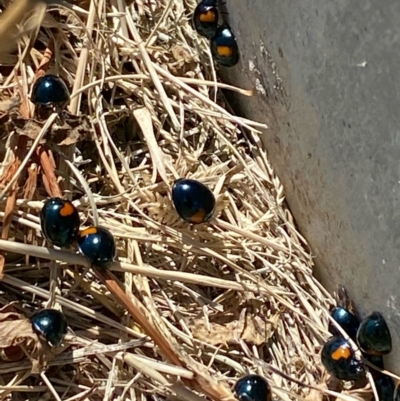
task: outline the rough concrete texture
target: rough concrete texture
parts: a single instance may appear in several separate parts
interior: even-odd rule
[[[366,0],[362,2],[305,0],[296,2],[285,0],[229,0],[226,5],[229,14],[227,18],[236,34],[241,54],[241,62],[237,67],[222,70],[227,80],[243,87],[258,87],[258,94],[254,98],[234,97],[239,110],[248,117],[269,124],[264,139],[269,156],[286,189],[287,200],[301,230],[308,240],[316,257],[317,275],[332,292],[338,283],[344,283],[361,312],[368,313],[377,310],[383,312],[389,323],[394,343],[393,355],[387,359],[388,367],[400,374],[400,363],[398,358],[400,327],[400,202],[400,2],[396,0]]]

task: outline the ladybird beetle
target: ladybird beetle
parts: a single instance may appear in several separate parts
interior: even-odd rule
[[[392,345],[391,337],[389,329],[385,320],[381,313],[377,312],[374,312],[365,318],[361,323],[357,332],[357,341],[360,348],[364,353],[372,355],[386,355],[391,351]]]
[[[374,379],[377,392],[379,399],[379,401],[392,401],[396,398],[394,398],[395,392],[395,386],[394,382],[392,378],[386,375],[382,374],[379,375],[379,376]]]
[[[341,380],[354,381],[364,378],[366,373],[362,361],[358,360],[348,341],[346,341],[343,337],[337,336],[333,336],[323,346],[321,354],[321,361],[326,370],[333,376]]]
[[[272,399],[271,389],[266,379],[261,376],[253,374],[245,376],[237,381],[234,387],[236,398],[240,401],[271,401]]]
[[[105,269],[109,267],[112,263],[116,253],[116,247],[114,238],[110,231],[103,227],[99,226],[92,226],[80,232],[77,242],[79,250],[92,264]]]
[[[176,210],[179,216],[186,222],[194,224],[198,224],[206,222],[210,220],[215,210],[215,198],[211,190],[202,183],[193,179],[179,179],[174,182],[172,189],[172,199]]]
[[[44,309],[33,314],[30,318],[31,323],[34,331],[46,339],[47,342],[52,346],[58,346],[61,342],[63,338],[67,331],[67,321],[63,313],[58,310],[52,309]]]
[[[331,317],[336,321],[349,336],[349,337],[355,341],[358,328],[360,324],[359,319],[352,313],[343,307],[334,307],[330,312]],[[329,324],[329,332],[334,335],[341,335],[341,334],[331,321]]]
[[[217,0],[202,0],[196,7],[192,19],[193,25],[197,32],[201,35],[209,39],[211,39],[215,34],[217,30],[218,24],[219,14],[217,6]]]
[[[211,52],[213,57],[216,62],[223,66],[228,67],[232,67],[238,63],[239,57],[239,52],[237,43],[235,38],[231,30],[226,24],[222,26],[218,27],[215,34],[211,40]]]
[[[47,240],[48,240],[53,244],[59,247],[66,247],[72,244],[72,243],[77,237],[79,231],[80,221],[79,214],[75,206],[69,201],[56,197],[46,200],[40,212],[40,221],[43,234]]]
[[[60,105],[68,103],[70,98],[70,94],[68,89],[66,85],[62,79],[55,75],[49,74],[41,77],[37,79],[32,88],[31,101],[35,104],[43,106]]]

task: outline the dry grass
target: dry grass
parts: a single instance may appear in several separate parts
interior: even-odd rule
[[[1,217],[7,216],[7,205],[12,205],[10,232],[0,242],[0,249],[7,252],[0,298],[1,307],[17,299],[16,307],[29,316],[37,306],[61,307],[71,327],[63,349],[51,361],[43,375],[31,374],[29,361],[0,362],[0,398],[39,400],[141,400],[161,397],[195,401],[204,393],[216,400],[229,399],[231,385],[244,373],[256,372],[267,376],[278,400],[318,400],[328,392],[318,353],[326,336],[326,310],[334,301],[312,276],[313,261],[304,239],[299,234],[284,201],[284,191],[261,146],[260,134],[267,127],[225,112],[222,88],[250,96],[251,92],[218,83],[207,43],[193,31],[188,20],[195,0],[134,1],[129,5],[123,0],[98,1],[89,3],[81,2],[69,7],[50,6],[33,47],[21,46],[19,60],[12,56],[2,57],[0,96],[3,115],[10,116],[10,105],[28,93],[48,43],[54,43],[54,59],[47,70],[62,75],[73,89],[66,130],[55,115],[29,132],[20,167],[12,180],[7,174],[18,156],[14,146],[22,135],[7,118],[0,120],[6,145],[2,150]],[[34,156],[38,145],[55,157],[55,173],[63,194],[75,201],[85,226],[97,221],[112,230],[118,242],[118,259],[111,269],[125,294],[166,341],[181,364],[171,363],[160,350],[97,276],[75,249],[60,251],[46,248],[40,229],[38,213],[49,192],[41,174],[46,163]],[[210,224],[191,227],[180,220],[171,205],[170,190],[176,177],[195,177],[211,187],[217,198],[217,214]],[[18,182],[13,204],[9,194]],[[26,122],[21,131],[32,129]],[[12,254],[29,255],[21,259]]]

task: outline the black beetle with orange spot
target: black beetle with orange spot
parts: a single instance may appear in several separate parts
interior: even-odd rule
[[[333,336],[323,346],[321,354],[321,361],[326,370],[333,376],[341,380],[354,381],[362,379],[365,377],[366,372],[362,361],[356,358],[355,354],[347,340],[340,336]]]
[[[211,40],[211,52],[214,59],[217,63],[223,66],[228,67],[233,67],[238,63],[239,59],[239,52],[237,43],[236,39],[228,25],[223,25],[218,27],[215,34]]]
[[[348,334],[351,339],[355,341],[357,332],[360,324],[359,320],[354,314],[344,307],[340,306],[333,308],[330,312],[331,317],[335,320],[342,329]],[[338,329],[330,321],[328,330],[331,334],[336,335],[341,335]]]
[[[209,221],[213,215],[215,207],[215,197],[209,188],[199,181],[192,179],[179,179],[174,182],[172,189],[172,200],[179,216],[188,223],[195,224],[200,224]]]
[[[47,200],[42,208],[40,212],[40,221],[43,234],[47,240],[51,242],[54,245],[60,247],[66,247],[72,244],[76,239],[79,231],[80,221],[79,214],[75,206],[70,201],[55,197]]]
[[[209,39],[211,39],[215,34],[217,30],[218,25],[219,13],[217,6],[217,0],[202,0],[196,7],[192,18],[192,22],[194,27],[199,34]]]
[[[80,253],[86,257],[92,264],[104,269],[108,268],[112,263],[116,253],[116,247],[114,238],[110,231],[103,227],[99,226],[92,226],[80,232],[77,242]]]

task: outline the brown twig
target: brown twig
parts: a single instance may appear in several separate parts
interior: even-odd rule
[[[38,68],[35,73],[34,80],[34,82],[39,78],[44,75],[49,67],[49,65],[53,59],[54,55],[55,44],[53,38],[51,38],[43,55],[43,57]]]
[[[10,232],[12,219],[17,196],[18,188],[18,180],[16,180],[12,186],[8,195],[6,203],[5,212],[3,220],[3,225],[1,235],[2,240],[8,239]],[[17,150],[15,156],[14,162],[11,167],[8,171],[8,176],[9,178],[13,177],[13,172],[15,173],[22,162],[25,152],[27,144],[27,136],[21,136],[18,140]],[[0,255],[0,281],[2,278],[4,273],[5,255],[3,251]]]
[[[28,173],[28,177],[26,182],[24,186],[23,195],[24,193],[24,199],[33,200],[36,191],[37,185],[38,167],[36,163],[32,163],[30,167],[29,167],[27,171]],[[32,243],[34,239],[35,232],[32,228],[28,228],[28,234],[26,238],[27,242]],[[27,264],[29,263],[29,255],[25,255],[25,259]],[[29,213],[29,208],[28,211]]]
[[[51,197],[62,197],[62,193],[57,181],[57,178],[54,171],[55,167],[52,162],[52,158],[50,158],[48,152],[51,152],[43,146],[38,147],[38,153],[40,160],[41,166],[43,170],[43,181],[45,185],[46,189],[48,193]]]
[[[178,366],[182,366],[181,362],[168,343],[159,332],[148,320],[140,310],[127,296],[122,290],[118,284],[114,275],[109,271],[105,271],[96,269],[96,273],[99,279],[106,285],[109,290],[125,307],[137,323],[142,327],[146,334],[150,336],[155,343],[170,362]]]

